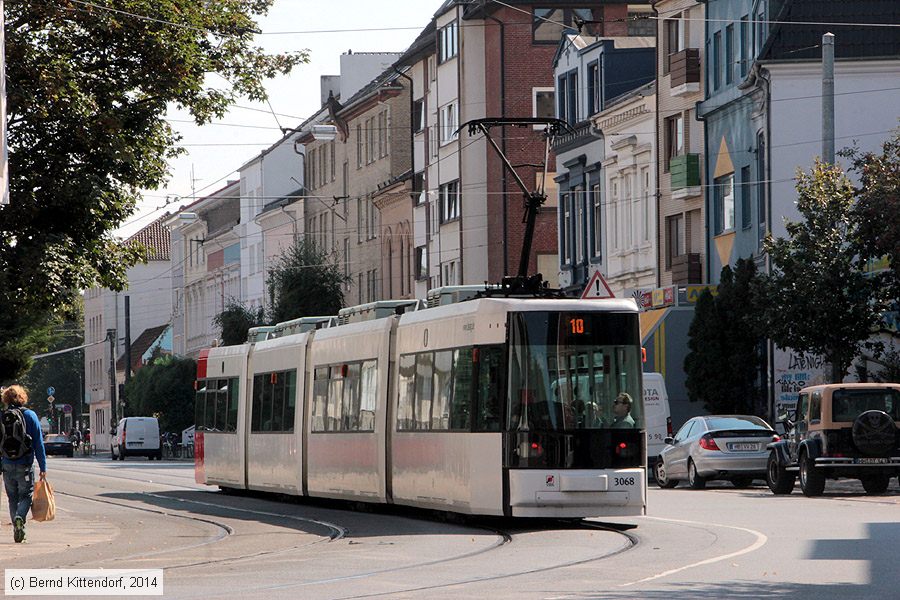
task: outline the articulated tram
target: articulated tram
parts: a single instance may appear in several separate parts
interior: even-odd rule
[[[402,505],[470,514],[563,518],[640,515],[646,511],[646,454],[641,386],[642,362],[637,309],[633,301],[483,297],[424,309],[417,301],[377,303],[302,327],[279,326],[258,341],[206,350],[199,360],[196,403],[196,481],[218,487]],[[632,398],[630,417],[623,420],[614,403],[623,392]]]

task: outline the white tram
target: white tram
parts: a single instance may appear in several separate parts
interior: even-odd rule
[[[637,308],[631,300],[575,300],[487,297],[428,308],[418,308],[418,301],[377,303],[343,311],[340,320],[316,319],[279,326],[262,341],[204,351],[199,362],[196,411],[196,481],[226,489],[245,489],[403,505],[471,514],[567,518],[645,514],[646,506],[646,459],[641,388],[641,354]],[[634,399],[624,420],[614,402],[623,391]]]

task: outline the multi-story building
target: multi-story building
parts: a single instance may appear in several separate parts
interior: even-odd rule
[[[230,181],[222,188],[190,205],[172,217],[167,223],[172,236],[171,244],[173,249],[174,349],[176,354],[197,357],[202,349],[210,347],[220,333],[213,324],[213,320],[229,302],[242,300],[240,219],[241,201],[239,181]],[[180,268],[176,271],[176,258],[181,260]]]
[[[136,242],[147,248],[146,263],[133,266],[127,270],[128,288],[123,292],[116,292],[108,289],[92,288],[84,292],[85,343],[90,344],[104,341],[108,330],[114,330],[115,338],[114,355],[116,360],[123,354],[126,325],[125,297],[129,297],[130,331],[132,344],[146,330],[170,324],[171,318],[170,236],[163,223],[170,217],[166,214],[151,223],[126,240],[126,243]],[[90,415],[90,425],[94,443],[101,449],[109,446],[111,423],[117,413],[113,402],[118,402],[118,378],[112,370],[109,343],[97,343],[84,349],[85,371],[85,402]]]
[[[706,252],[703,183],[704,139],[703,122],[696,120],[696,104],[703,99],[701,64],[705,30],[703,4],[695,0],[658,0],[654,6],[661,19],[657,39],[657,134],[658,162],[656,170],[659,183],[658,210],[658,286],[680,285],[705,281],[704,269]],[[740,69],[744,73],[748,64],[743,63]]]
[[[656,189],[655,98],[656,81],[611,100],[604,109],[593,117],[594,127],[603,134],[604,150],[601,189],[605,189],[605,204],[606,236],[605,251],[606,281],[615,297],[637,296],[642,290],[654,287],[656,283],[656,222],[655,193]]]
[[[325,105],[330,117],[325,121],[336,128],[335,139],[317,139],[316,131],[304,132],[300,140],[305,146],[307,194],[304,210],[306,236],[320,247],[333,254],[341,263],[348,282],[345,287],[345,304],[364,303],[382,299],[394,291],[384,280],[381,230],[399,231],[401,223],[379,223],[379,210],[375,199],[385,186],[392,186],[410,170],[410,85],[402,72],[389,68],[351,96],[340,99],[331,96]],[[398,248],[398,263],[404,257],[403,273],[411,270],[411,254],[401,244]],[[404,280],[403,291],[398,293],[407,294]]]
[[[706,62],[706,95],[697,112],[706,125],[706,176],[709,183],[705,200],[711,218],[708,238],[710,279],[717,282],[721,268],[741,257],[755,256],[762,267],[766,266],[761,244],[766,232],[783,237],[785,219],[797,220],[794,183],[796,169],[810,170],[816,157],[822,156],[822,35],[835,31],[834,114],[835,144],[838,150],[855,142],[861,150],[877,149],[896,127],[900,111],[893,91],[900,83],[900,32],[865,25],[872,22],[895,22],[900,16],[900,5],[869,0],[852,3],[825,2],[716,0],[707,3]]]
[[[524,2],[478,3],[447,0],[435,13],[433,52],[425,51],[413,65],[413,77],[423,85],[415,88],[414,114],[420,119],[419,138],[425,143],[424,162],[414,164],[415,177],[424,191],[414,211],[417,296],[423,296],[428,288],[443,285],[494,281],[516,272],[525,229],[523,196],[497,156],[482,135],[471,136],[459,126],[471,120],[490,117],[531,117],[537,114],[539,98],[546,107],[546,93],[554,88],[552,64],[555,51],[566,28],[574,32],[580,19],[591,35],[624,36],[654,26],[653,20],[627,17],[648,16],[649,3],[591,2],[563,2],[539,5]],[[498,127],[491,131],[523,180],[530,188],[538,188],[544,155],[542,132],[528,128]],[[558,273],[556,208],[550,204],[539,214],[529,261],[529,272]]]
[[[581,292],[596,269],[607,276],[605,246],[608,238],[604,207],[608,202],[602,166],[605,153],[603,133],[595,129],[591,117],[606,109],[613,99],[654,80],[654,39],[647,37],[596,38],[579,35],[565,35],[560,43],[554,62],[556,89],[536,92],[534,101],[554,116],[554,94],[556,107],[555,116],[569,123],[573,130],[557,138],[553,148],[556,155],[556,179],[559,191],[559,252],[560,264],[559,287],[573,293]]]

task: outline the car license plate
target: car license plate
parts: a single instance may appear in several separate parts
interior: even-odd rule
[[[890,458],[884,457],[879,458],[860,458],[856,459],[857,464],[886,464],[890,462]]]
[[[754,443],[732,443],[728,445],[730,450],[737,451],[754,451],[758,450],[758,444]]]

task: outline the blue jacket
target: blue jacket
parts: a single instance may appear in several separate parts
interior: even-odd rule
[[[46,455],[43,441],[43,437],[38,418],[35,412],[29,409],[23,409],[23,414],[26,424],[26,433],[32,437],[32,451],[21,458],[13,460],[12,459],[2,458],[2,464],[20,464],[31,465],[36,458],[38,462],[41,472],[46,472]]]

